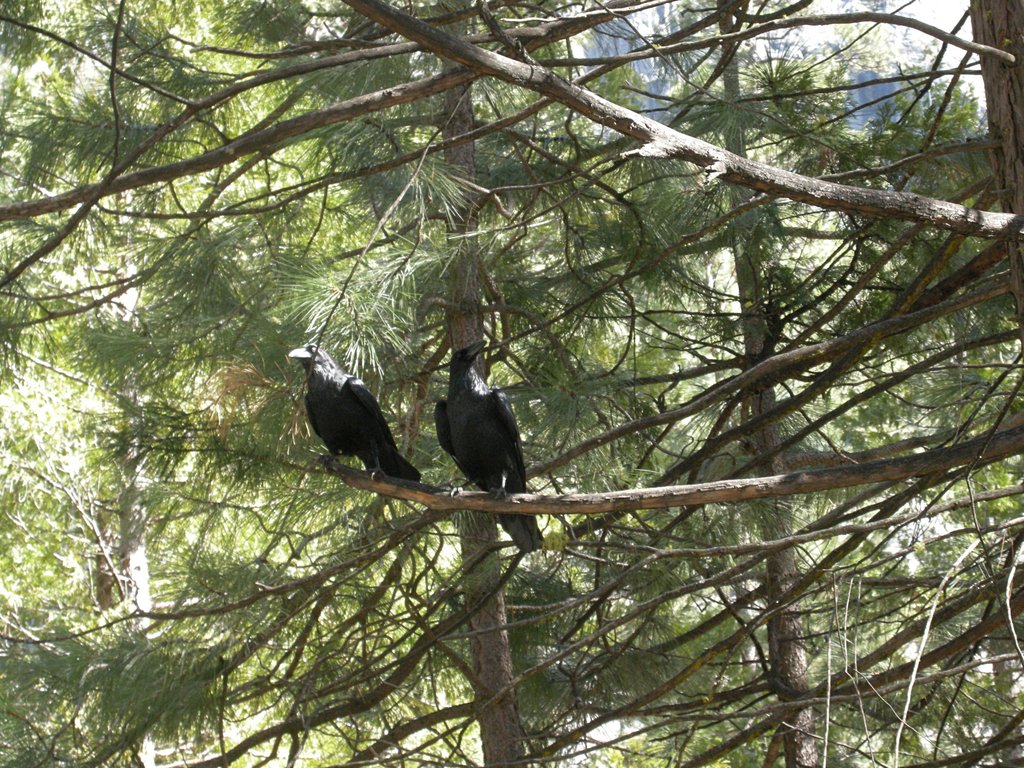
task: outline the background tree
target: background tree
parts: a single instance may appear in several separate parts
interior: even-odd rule
[[[946,24],[931,10],[818,2],[606,3],[546,7],[517,3],[389,5],[378,0],[94,4],[19,0],[0,8],[0,346],[4,359],[2,398],[0,760],[13,765],[629,764],[634,765],[963,765],[1009,763],[1021,750],[1021,489],[1020,161],[1021,21],[1015,5],[976,1]],[[489,377],[514,399],[534,493],[506,501],[389,481],[317,459],[301,407],[302,378],[283,356],[295,345],[318,339],[375,390],[402,449],[434,487],[459,479],[428,426],[450,348],[487,337]],[[547,549],[519,560],[489,512],[541,514]]]

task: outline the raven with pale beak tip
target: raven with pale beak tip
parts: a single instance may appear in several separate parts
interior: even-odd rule
[[[392,434],[376,399],[360,379],[345,372],[326,352],[313,344],[290,350],[288,357],[299,361],[307,374],[307,391],[305,402],[309,422],[333,455],[356,455],[370,472],[381,471],[390,476],[418,482],[421,474],[399,452]]]

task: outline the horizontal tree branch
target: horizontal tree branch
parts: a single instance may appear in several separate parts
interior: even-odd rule
[[[783,351],[765,359],[740,373],[716,384],[695,398],[674,408],[618,425],[582,442],[547,462],[528,468],[531,476],[547,473],[590,451],[600,447],[626,435],[679,421],[724,400],[735,392],[789,372],[806,370],[810,366],[831,360],[861,345],[899,334],[941,317],[1010,292],[1008,283],[1004,280],[998,284],[902,315],[886,318],[858,329],[844,336]]]
[[[120,175],[108,184],[85,184],[57,195],[0,205],[0,221],[29,218],[70,209],[94,197],[99,198],[209,170],[228,164],[247,154],[266,150],[283,141],[317,129],[432,95],[475,79],[479,75],[463,70],[450,70],[441,74],[389,87],[304,114],[261,130],[253,130],[217,148],[183,160]],[[194,101],[177,98],[188,106],[173,119],[158,128],[145,141],[146,149],[190,122],[203,111],[212,109],[248,91],[287,79],[369,60],[414,53],[422,48],[414,42],[378,46],[312,59],[294,65],[256,74]],[[618,8],[631,8],[627,0],[610,0],[602,10],[556,20],[530,27],[510,31],[511,36],[523,40],[528,51],[583,31],[615,17]],[[477,43],[491,41],[491,35],[474,35],[467,39]],[[84,55],[96,56],[68,42],[63,42]],[[695,31],[712,22],[714,15],[703,23],[692,27]],[[110,63],[97,57],[99,65],[110,68]],[[33,31],[53,36],[41,28],[32,27]],[[418,158],[422,152],[418,150],[411,155]],[[11,19],[0,15],[0,22]]]
[[[471,510],[532,515],[549,514],[594,514],[695,505],[742,502],[819,492],[882,482],[900,481],[973,464],[987,463],[1024,453],[1024,425],[975,438],[951,447],[943,447],[899,458],[875,461],[852,467],[831,467],[770,476],[651,488],[632,489],[602,493],[550,495],[526,493],[500,499],[483,492],[453,493],[428,485],[368,474],[343,465],[331,456],[324,457],[323,464],[326,469],[352,487],[389,497],[419,503],[434,511]]]
[[[381,735],[373,744],[352,755],[342,766],[364,766],[383,763],[385,759],[395,759],[390,753],[398,747],[403,740],[422,730],[435,728],[439,725],[448,721],[468,718],[473,715],[475,705],[471,702],[449,706],[408,720],[401,720],[385,734]]]
[[[465,70],[451,70],[441,74],[405,83],[360,96],[245,134],[222,146],[191,158],[122,175],[105,184],[89,185],[47,198],[0,206],[0,221],[31,217],[64,210],[93,197],[107,196],[153,184],[172,180],[220,167],[247,155],[273,146],[313,130],[348,121],[353,118],[436,94],[474,78],[473,73]]]
[[[912,193],[858,188],[804,176],[741,157],[702,140],[684,134],[610,101],[535,64],[522,62],[482,48],[434,27],[379,0],[346,0],[347,4],[370,19],[422,45],[439,55],[473,70],[545,95],[598,123],[611,128],[644,144],[635,154],[647,157],[685,160],[709,170],[711,177],[769,194],[825,208],[872,217],[924,222],[940,228],[965,234],[999,238],[1018,237],[1024,230],[1024,215],[992,213]]]

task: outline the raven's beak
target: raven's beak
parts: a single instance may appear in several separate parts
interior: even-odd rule
[[[485,340],[480,340],[466,347],[465,352],[470,359],[475,359],[483,350],[487,344]]]
[[[287,357],[300,360],[305,360],[312,359],[312,355],[306,347],[301,347],[291,350],[287,355]]]

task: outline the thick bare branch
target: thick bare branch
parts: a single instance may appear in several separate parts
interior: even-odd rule
[[[759,191],[828,209],[880,218],[925,222],[939,228],[970,235],[993,237],[1019,237],[1024,228],[1024,215],[991,213],[916,194],[853,187],[804,176],[740,157],[712,144],[679,132],[601,97],[591,91],[560,78],[548,69],[500,55],[438,29],[379,0],[346,0],[347,4],[369,18],[447,58],[473,70],[543,94],[595,121],[644,144],[636,153],[641,156],[685,160],[709,170],[711,177]]]
[[[0,221],[24,218],[65,210],[81,202],[207,171],[227,164],[249,154],[260,151],[313,130],[350,120],[356,117],[439,93],[472,79],[475,75],[465,70],[453,70],[438,75],[379,90],[245,134],[222,146],[192,158],[119,176],[106,183],[79,187],[64,194],[42,199],[0,206]]]
[[[920,477],[962,466],[988,463],[1024,452],[1024,425],[967,441],[952,447],[944,447],[900,458],[876,461],[852,467],[825,468],[770,476],[693,484],[589,494],[567,494],[556,496],[537,494],[517,494],[501,500],[480,492],[456,494],[430,486],[387,478],[378,478],[345,466],[329,456],[324,463],[327,470],[353,487],[422,504],[434,511],[453,511],[461,509],[522,514],[593,514],[716,503],[728,503],[789,496]]]
[[[705,392],[678,407],[618,425],[588,439],[541,465],[529,468],[529,474],[536,475],[547,473],[588,452],[629,434],[680,421],[724,400],[732,394],[782,374],[806,370],[810,366],[834,359],[858,346],[904,332],[945,315],[1007,293],[1010,287],[1003,282],[966,295],[928,306],[914,312],[885,319],[858,329],[845,336],[784,351],[767,358],[737,375],[711,387]]]

